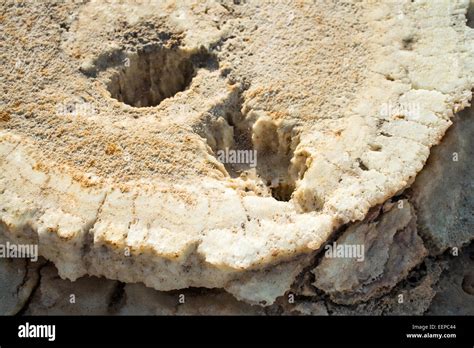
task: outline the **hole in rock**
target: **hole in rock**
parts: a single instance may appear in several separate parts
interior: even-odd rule
[[[380,152],[382,150],[382,146],[378,144],[369,144],[369,147],[371,151]]]
[[[197,68],[203,67],[210,68],[215,68],[216,62],[213,57],[205,52],[201,52],[192,54],[188,51],[177,48],[165,48],[161,46],[151,46],[132,54],[128,55],[125,62],[111,78],[107,87],[112,97],[126,104],[136,107],[150,107],[159,105],[164,99],[172,97],[177,93],[186,90],[189,86],[195,74]]]

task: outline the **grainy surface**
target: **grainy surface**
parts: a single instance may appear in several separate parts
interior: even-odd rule
[[[73,279],[89,274],[129,282],[141,282],[160,290],[205,287],[223,288],[246,302],[268,305],[285,293],[318,249],[341,225],[364,219],[370,208],[387,200],[410,185],[428,157],[431,147],[441,141],[454,113],[468,105],[474,83],[474,33],[466,24],[467,1],[367,2],[255,2],[235,3],[167,1],[138,5],[134,2],[107,4],[100,2],[6,2],[1,6],[2,25],[0,131],[0,229],[11,241],[38,243],[41,255],[55,263],[61,276]],[[224,165],[216,158],[218,150],[257,150],[257,168]]]

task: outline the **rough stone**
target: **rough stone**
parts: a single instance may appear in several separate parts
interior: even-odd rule
[[[4,101],[0,108],[0,230],[14,242],[39,243],[40,254],[57,266],[60,276],[74,280],[89,274],[129,283],[141,282],[160,291],[195,287],[224,288],[243,301],[268,305],[285,293],[303,266],[341,225],[363,219],[371,207],[380,204],[408,186],[423,166],[433,145],[438,143],[451,123],[452,114],[468,105],[474,83],[474,32],[466,26],[467,1],[367,2],[249,2],[241,3],[158,1],[143,5],[134,1],[109,4],[98,0],[89,2],[23,3],[8,1],[2,4],[2,58],[0,86]],[[256,168],[219,162],[217,152],[228,149],[258,151]],[[410,240],[418,244],[413,228],[395,235],[387,265],[402,263],[394,249]],[[386,280],[388,289],[400,278],[390,270]],[[165,66],[152,64],[158,58]]]
[[[32,262],[25,259],[8,259],[0,258],[0,315],[14,315],[20,312],[27,303],[39,280],[38,270],[42,263],[42,261]]]
[[[369,216],[367,220],[350,226],[336,241],[337,245],[344,247],[364,246],[364,259],[359,259],[352,255],[325,255],[318,266],[313,271],[315,278],[314,285],[328,294],[333,302],[344,304],[352,304],[368,300],[373,297],[379,297],[383,294],[389,292],[396,284],[407,276],[410,270],[422,261],[427,254],[422,241],[416,232],[416,218],[412,208],[406,199],[393,203],[389,202],[380,208],[380,215]]]
[[[209,290],[198,293],[194,290],[185,290],[181,292],[166,293],[147,288],[141,284],[127,284],[125,287],[125,303],[118,313],[121,315],[260,315],[264,313],[263,309],[258,306],[252,306],[242,302],[238,301],[230,295],[224,292],[217,292]]]
[[[465,248],[456,256],[452,256],[448,263],[448,269],[443,272],[438,285],[436,288],[436,293],[426,314],[431,315],[473,315],[474,311],[474,294],[472,291],[474,284],[474,245],[472,244]]]
[[[367,302],[361,303],[354,306],[346,306],[335,304],[330,301],[327,302],[328,312],[332,315],[423,315],[427,310],[436,293],[435,289],[436,285],[445,266],[439,263],[428,261],[426,263],[426,271],[414,270],[412,276],[416,278],[414,284],[408,282],[404,282],[393,289],[391,293],[385,295],[380,298],[372,299]]]
[[[303,315],[328,316],[328,312],[325,303],[322,301],[315,302],[305,301],[298,301],[298,303],[292,307],[288,307],[288,313],[294,315],[294,314]]]
[[[109,309],[109,305],[112,300],[114,292],[119,282],[93,277],[84,277],[72,282],[70,281],[61,279],[56,268],[52,265],[47,265],[41,269],[41,276],[40,285],[33,296],[25,314],[30,315],[103,315],[110,314]]]
[[[162,292],[146,287],[142,284],[122,284],[118,282],[96,277],[83,277],[73,282],[59,277],[57,269],[51,265],[47,265],[41,271],[41,281],[31,300],[25,313],[27,315],[260,315],[264,313],[263,307],[252,306],[237,300],[231,295],[221,291],[205,290],[185,290],[181,292]],[[11,314],[9,311],[4,314]]]
[[[420,234],[423,236],[432,252],[438,254],[455,247],[459,249],[474,239],[474,186],[472,165],[474,157],[474,108],[470,107],[456,116],[454,124],[448,131],[441,145],[432,149],[428,162],[422,172],[418,175],[412,188],[414,201],[416,207],[420,230]]]

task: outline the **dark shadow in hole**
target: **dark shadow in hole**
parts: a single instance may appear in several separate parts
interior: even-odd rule
[[[211,70],[218,69],[218,63],[216,57],[203,50],[196,53],[190,53],[189,51],[178,48],[166,48],[160,45],[148,46],[128,56],[126,64],[122,65],[111,78],[107,86],[112,97],[128,105],[136,107],[150,107],[159,105],[164,99],[172,97],[177,93],[187,89],[196,73],[197,69],[204,68]]]

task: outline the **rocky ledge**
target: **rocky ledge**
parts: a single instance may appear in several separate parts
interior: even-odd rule
[[[472,161],[472,110],[460,111],[469,106],[474,84],[474,34],[469,17],[472,12],[469,1],[363,2],[226,2],[126,1],[114,3],[71,1],[25,2],[8,0],[1,5],[2,66],[0,117],[0,234],[4,245],[36,245],[42,262],[1,259],[3,313],[198,313],[350,313],[406,313],[441,312],[449,290],[442,278],[449,266],[462,276],[463,296],[472,300],[472,276],[462,272],[468,261],[466,247],[473,238]],[[189,307],[180,307],[175,297],[185,296]],[[82,299],[82,308],[69,306],[74,297]],[[148,308],[140,301],[144,296],[157,304]],[[97,293],[84,299],[93,288]]]

